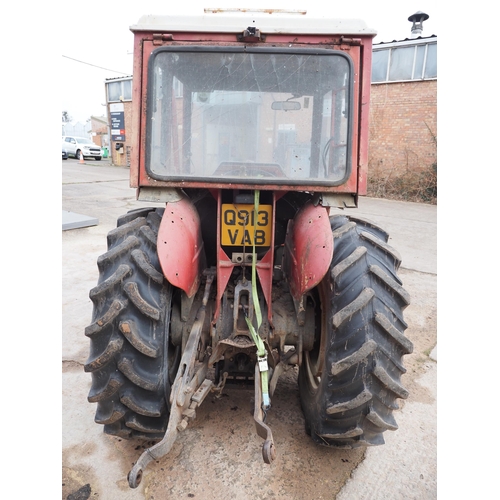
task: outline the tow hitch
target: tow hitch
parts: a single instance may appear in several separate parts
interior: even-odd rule
[[[169,453],[176,439],[178,431],[184,430],[187,426],[189,420],[196,418],[195,410],[203,401],[213,386],[213,382],[206,378],[208,366],[208,357],[206,357],[202,365],[195,371],[195,364],[198,347],[205,318],[205,313],[211,286],[214,278],[215,272],[209,271],[207,276],[202,304],[198,312],[186,345],[174,383],[171,390],[170,401],[171,407],[169,420],[166,432],[162,440],[153,446],[145,450],[127,476],[130,488],[135,488],[141,483],[143,470],[153,460],[157,460]]]
[[[270,464],[276,458],[276,451],[271,430],[265,423],[264,424],[266,415],[263,408],[262,387],[260,383],[260,375],[259,364],[256,362],[255,371],[255,400],[254,417],[257,434],[265,440],[262,449],[263,458],[265,463]]]
[[[137,488],[141,482],[143,471],[151,461],[160,459],[169,453],[177,437],[177,434],[185,429],[190,421],[196,417],[196,410],[201,404],[212,389],[214,385],[212,381],[206,377],[209,364],[213,357],[206,356],[201,365],[195,366],[203,326],[205,319],[205,311],[215,274],[212,270],[207,275],[203,299],[190,333],[171,392],[170,399],[171,408],[169,420],[166,432],[162,440],[144,451],[128,474],[128,483],[131,488]],[[265,423],[266,413],[269,408],[268,394],[264,405],[261,379],[262,363],[267,364],[265,358],[260,357],[255,366],[255,396],[254,419],[257,433],[264,441],[262,452],[264,462],[269,464],[277,457],[271,430]],[[279,376],[278,369],[275,377]]]

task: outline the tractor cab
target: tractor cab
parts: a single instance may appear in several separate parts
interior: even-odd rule
[[[226,188],[230,186],[260,187],[270,186],[276,190],[303,190],[308,187],[315,191],[365,194],[366,188],[367,125],[373,32],[361,21],[352,20],[337,22],[327,19],[310,19],[305,12],[244,12],[228,13],[218,11],[193,18],[145,16],[133,28],[135,42],[134,103],[134,128],[138,139],[133,153],[134,185],[139,188],[156,185]]]

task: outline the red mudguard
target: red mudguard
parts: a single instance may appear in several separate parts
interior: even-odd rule
[[[315,287],[323,278],[328,270],[333,256],[333,238],[329,218],[329,209],[320,205],[315,206],[309,201],[301,208],[292,221],[289,222],[285,244],[283,262],[283,271],[290,287],[291,296],[298,301],[303,294]]]
[[[199,286],[203,269],[205,265],[204,247],[201,232],[199,216],[194,206],[189,199],[184,198],[179,201],[167,203],[158,233],[157,250],[159,261],[165,278],[173,285],[183,290],[189,298],[195,294]]]

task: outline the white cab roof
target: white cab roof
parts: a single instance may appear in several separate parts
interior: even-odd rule
[[[146,15],[141,17],[137,23],[129,28],[134,31],[179,32],[179,31],[198,32],[240,33],[248,27],[254,27],[258,29],[264,34],[310,34],[341,35],[365,35],[376,36],[376,31],[367,27],[364,21],[357,19],[338,19],[323,17],[309,17],[305,11],[261,10],[235,9],[206,9],[203,14],[169,16],[165,15]]]

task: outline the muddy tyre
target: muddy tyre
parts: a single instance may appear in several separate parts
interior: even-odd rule
[[[126,438],[137,437],[148,439],[160,438],[166,430],[169,414],[168,400],[170,392],[172,372],[175,376],[175,365],[178,361],[178,349],[169,343],[169,328],[173,288],[164,278],[159,265],[156,248],[156,240],[163,209],[147,208],[132,211],[118,219],[117,228],[108,233],[108,251],[98,258],[99,277],[97,286],[92,289],[89,295],[93,303],[92,323],[86,328],[85,333],[90,339],[90,354],[84,369],[92,374],[92,382],[87,401],[97,404],[95,422],[104,425],[104,432]]]
[[[315,305],[317,313],[315,343],[311,351],[303,353],[303,362],[298,374],[301,403],[306,423],[306,430],[317,443],[344,448],[384,444],[383,431],[398,429],[392,412],[398,408],[397,398],[407,398],[408,393],[401,383],[401,375],[406,371],[401,361],[404,355],[413,351],[412,343],[403,335],[407,326],[403,318],[403,310],[411,301],[396,273],[401,261],[396,251],[387,244],[389,235],[372,223],[342,215],[334,215],[330,220],[334,238],[334,254],[330,269],[316,291]]]

